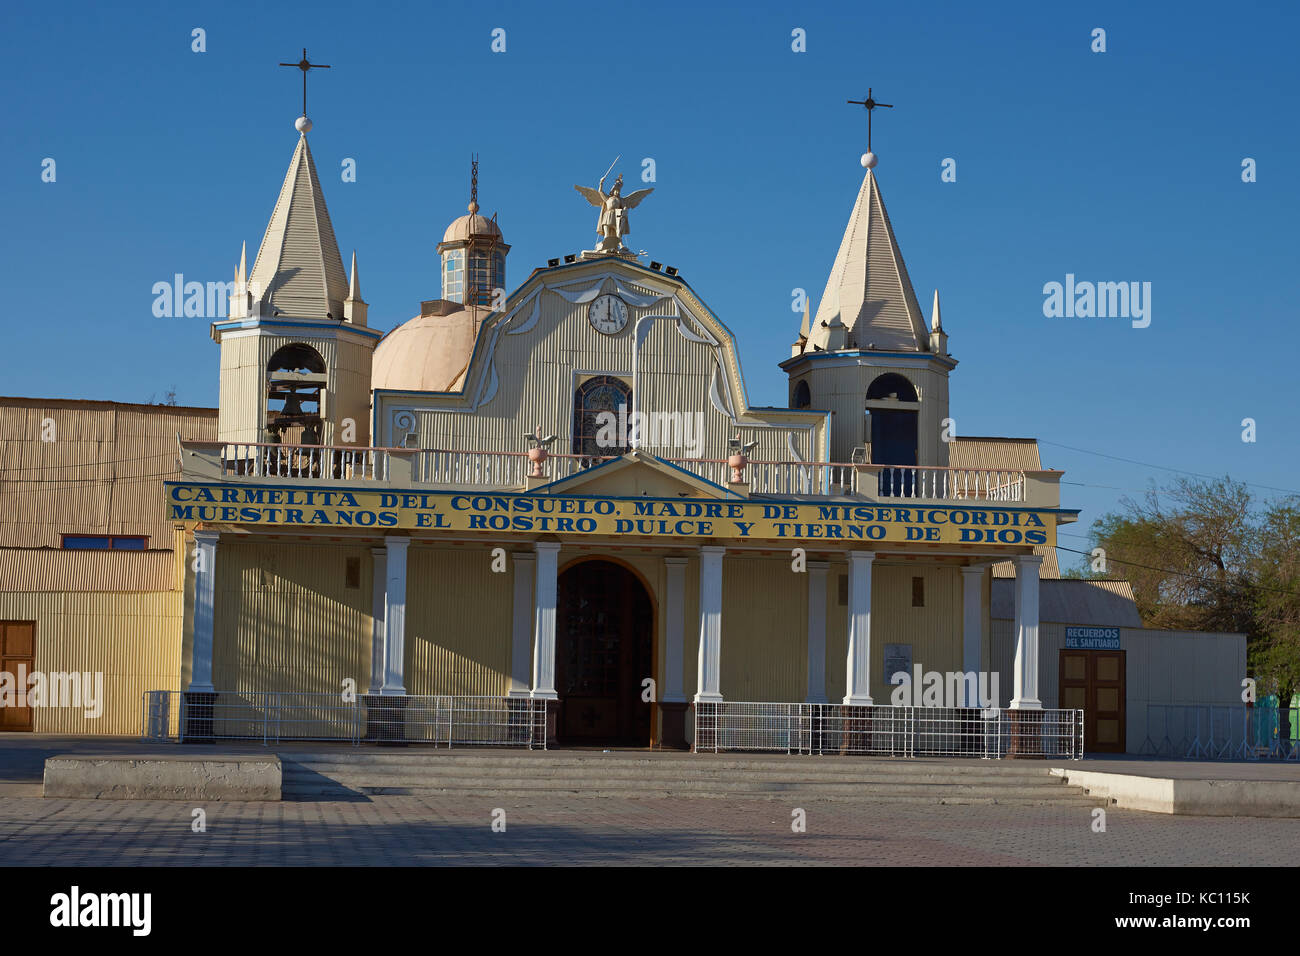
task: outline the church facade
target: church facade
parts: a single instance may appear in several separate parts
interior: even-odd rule
[[[1040,568],[1052,556],[1057,527],[1076,518],[1059,500],[1060,472],[1041,468],[1033,442],[950,438],[948,378],[955,368],[935,296],[928,324],[922,315],[872,169],[867,170],[815,315],[807,313],[784,367],[790,382],[785,408],[750,402],[732,331],[683,277],[634,255],[621,243],[630,211],[645,195],[577,188],[600,209],[598,248],[539,268],[507,293],[505,235],[473,202],[438,244],[443,294],[384,336],[369,327],[355,256],[345,271],[301,120],[299,140],[251,272],[241,257],[229,316],[211,327],[221,358],[217,440],[183,440],[180,480],[166,483],[167,518],[185,538],[187,595],[180,682],[197,714],[218,715],[228,699],[248,704],[260,695],[356,695],[391,723],[418,725],[420,702],[437,698],[530,703],[553,743],[688,746],[703,707],[779,704],[869,708],[890,704],[894,670],[985,675],[984,701],[970,679],[948,706],[1039,710],[1038,603]],[[988,688],[994,574],[1014,577],[1014,670]]]

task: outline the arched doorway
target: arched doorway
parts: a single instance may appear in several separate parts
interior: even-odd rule
[[[559,576],[556,630],[556,687],[559,698],[558,735],[561,744],[591,745],[606,744],[649,746],[651,734],[651,704],[642,700],[642,680],[653,675],[653,638],[654,616],[651,598],[637,576],[625,567],[607,560],[589,560],[572,565]]]

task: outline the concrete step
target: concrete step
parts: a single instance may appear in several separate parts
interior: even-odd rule
[[[627,768],[642,773],[661,771],[667,773],[702,772],[754,772],[811,773],[854,776],[867,772],[876,775],[900,774],[906,775],[925,770],[954,776],[996,774],[1000,777],[1039,777],[1047,774],[1048,765],[1041,761],[1003,761],[972,759],[967,763],[957,764],[910,758],[872,758],[784,755],[769,758],[741,759],[689,754],[670,756],[640,757],[594,755],[589,757],[553,756],[554,752],[533,751],[533,755],[439,751],[434,753],[406,752],[362,752],[346,755],[280,752],[281,761],[313,769],[357,767],[417,766],[423,768],[483,767],[506,768],[533,773],[545,768],[558,772]]]
[[[391,783],[400,780],[460,781],[473,779],[506,783],[515,780],[530,782],[570,782],[576,785],[585,785],[595,781],[620,781],[648,786],[670,785],[687,780],[713,784],[734,780],[779,784],[798,782],[848,786],[963,785],[1042,787],[1060,790],[1062,783],[1048,774],[1005,776],[994,773],[974,774],[950,774],[924,772],[881,774],[808,773],[795,770],[728,771],[704,769],[666,772],[661,770],[646,771],[636,768],[608,767],[577,772],[570,769],[535,768],[530,772],[521,772],[516,768],[468,765],[423,767],[386,765],[370,767],[296,764],[284,764],[284,780],[308,780],[318,777]]]
[[[282,752],[285,796],[333,798],[349,795],[454,795],[515,799],[548,795],[655,798],[675,796],[852,801],[886,803],[1080,806],[1096,803],[1078,787],[1066,785],[1044,763],[770,755],[725,755],[443,750],[412,749],[396,751]]]
[[[467,777],[457,779],[422,777],[396,777],[385,779],[357,776],[319,780],[285,778],[285,789],[294,792],[334,786],[360,791],[400,789],[469,790],[556,792],[586,791],[593,792],[623,791],[628,792],[733,793],[788,792],[869,797],[888,795],[904,797],[928,797],[936,795],[956,795],[1032,797],[1046,799],[1077,794],[1077,789],[1061,786],[974,786],[946,783],[896,785],[873,783],[827,783],[803,781],[725,780],[702,780],[688,779],[671,782],[642,782],[627,780],[593,779],[577,781],[567,780],[532,780]]]
[[[706,790],[622,788],[580,789],[557,787],[471,787],[441,788],[424,785],[408,787],[367,786],[354,788],[336,787],[305,788],[285,791],[285,798],[336,798],[346,795],[363,794],[369,796],[444,796],[479,797],[493,800],[524,799],[557,795],[588,798],[631,797],[642,799],[659,799],[675,797],[718,799],[764,799],[790,801],[862,802],[876,804],[1048,806],[1076,807],[1097,805],[1097,801],[1071,788],[1060,794],[993,792],[961,793],[941,790],[917,794],[881,793],[845,793],[813,791],[807,789],[771,790],[710,789]]]

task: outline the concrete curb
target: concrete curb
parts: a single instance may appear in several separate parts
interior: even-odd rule
[[[137,756],[54,756],[45,760],[43,796],[49,798],[147,800],[246,801],[281,801],[282,767],[277,755],[203,755]]]
[[[1300,818],[1300,784],[1284,781],[1206,779],[1178,779],[1092,771],[1079,771],[1068,768],[1052,768],[1052,773],[1065,779],[1068,784],[1083,787],[1089,794],[1104,797],[1121,808],[1180,815]]]

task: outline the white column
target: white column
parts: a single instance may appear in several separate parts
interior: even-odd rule
[[[666,589],[664,605],[665,626],[664,684],[660,700],[666,703],[685,703],[683,678],[685,614],[685,571],[688,559],[683,557],[665,557]]]
[[[407,586],[406,578],[409,538],[400,536],[390,536],[385,538],[386,551],[384,635],[384,681],[380,693],[386,695],[403,695],[407,693],[404,684],[404,647]]]
[[[1016,557],[1015,600],[1015,619],[1016,645],[1014,669],[1014,695],[1010,707],[1020,709],[1041,709],[1038,688],[1039,666],[1039,568],[1043,559],[1036,555],[1024,555]]]
[[[824,561],[810,561],[807,565],[808,611],[807,649],[808,659],[807,692],[806,703],[829,703],[826,694],[826,593],[828,563]]]
[[[533,580],[535,573],[535,558],[533,554],[513,553],[511,557],[513,568],[511,679],[508,697],[528,697],[530,689],[531,644],[533,616]]]
[[[704,546],[699,549],[700,556],[699,616],[700,624],[698,650],[697,691],[694,698],[695,702],[719,702],[723,700],[720,690],[721,616],[722,612],[722,565],[725,547]]]
[[[373,569],[372,580],[372,636],[371,675],[368,689],[370,694],[379,694],[383,686],[385,670],[385,629],[387,584],[386,569],[386,549],[382,547],[371,548]]]
[[[870,695],[870,662],[871,574],[874,552],[850,551],[849,555],[848,606],[848,644],[845,704],[869,706],[874,703]]]
[[[212,683],[215,610],[215,565],[217,546],[219,536],[217,532],[196,531],[194,535],[195,545],[195,590],[193,616],[192,662],[189,691],[214,692]]]
[[[963,590],[963,614],[962,649],[963,671],[977,675],[977,683],[981,665],[983,636],[982,591],[984,567],[963,567],[961,571]],[[978,691],[973,692],[968,680],[964,685],[964,707],[979,707],[982,703],[977,700]],[[988,706],[998,707],[998,701],[991,701]]]
[[[558,698],[555,686],[557,575],[559,544],[550,542],[537,542],[535,546],[536,554],[536,581],[534,631],[533,684],[531,694],[533,698],[553,700]]]

